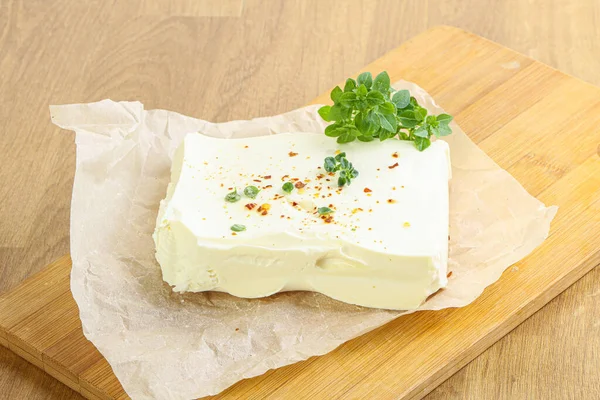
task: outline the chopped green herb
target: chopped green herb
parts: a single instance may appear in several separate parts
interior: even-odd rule
[[[235,224],[231,226],[230,229],[235,232],[241,232],[246,230],[246,226],[241,224]]]
[[[287,193],[291,193],[293,191],[294,187],[294,186],[291,182],[287,182],[282,185],[282,190]]]
[[[352,142],[356,139],[365,142],[377,139],[381,141],[398,136],[399,139],[413,141],[417,149],[421,151],[428,147],[431,142],[431,136],[442,137],[452,133],[449,123],[453,120],[449,114],[429,115],[427,110],[419,105],[416,99],[410,95],[408,90],[395,91],[390,85],[390,79],[386,71],[379,73],[373,80],[371,73],[367,72],[360,74],[355,82],[354,78],[347,80],[343,90],[339,87],[335,87],[331,92],[332,106],[324,106],[319,109],[319,114],[325,121],[334,122],[325,129],[325,135],[337,138],[338,143]],[[325,169],[330,161],[326,160]]]
[[[327,207],[321,207],[317,209],[319,215],[326,215],[334,212],[331,208]]]
[[[333,157],[326,157],[324,161],[324,168],[327,172],[332,173],[339,172],[338,182],[338,186],[342,187],[351,184],[352,179],[358,177],[359,173],[347,159],[345,154],[347,153],[343,152]]]
[[[248,197],[254,199],[260,191],[256,186],[247,186],[244,190],[244,194]]]
[[[241,198],[240,194],[236,191],[238,190],[234,188],[234,191],[229,193],[225,196],[225,201],[230,202],[236,202],[240,200]]]

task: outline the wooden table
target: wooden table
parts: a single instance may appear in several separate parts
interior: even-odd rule
[[[600,84],[600,26],[600,5],[596,0],[534,2],[510,0],[480,1],[324,1],[174,0],[133,0],[114,2],[62,0],[0,0],[0,213],[0,291],[7,290],[68,251],[69,204],[74,168],[74,138],[50,124],[47,104],[93,101],[104,98],[140,100],[149,108],[164,108],[217,121],[279,113],[302,105],[354,71],[426,28],[440,24],[451,24],[471,30],[595,84]],[[598,267],[429,395],[427,399],[600,398],[598,375],[600,368],[600,272]],[[0,347],[0,398],[51,398],[72,399],[80,396],[5,349]]]

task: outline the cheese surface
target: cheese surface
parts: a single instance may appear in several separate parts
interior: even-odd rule
[[[167,196],[161,203],[154,235],[157,259],[161,266],[164,280],[178,292],[223,291],[239,297],[257,298],[288,290],[316,291],[340,301],[368,307],[404,310],[415,309],[447,283],[448,231],[449,206],[448,183],[450,176],[449,150],[446,143],[438,140],[422,153],[416,150],[412,142],[393,140],[339,144],[322,134],[292,133],[241,139],[219,139],[196,134],[188,134],[174,156]],[[332,176],[323,169],[324,158],[342,150],[359,173],[350,186],[337,187],[337,176]],[[255,199],[249,198],[242,191],[251,185],[261,189]],[[227,202],[224,197],[236,188],[242,199],[236,202]],[[281,189],[285,182],[292,182],[296,187],[289,195]],[[334,213],[321,216],[316,210],[321,207],[330,207]],[[233,224],[245,225],[245,231],[232,232]]]

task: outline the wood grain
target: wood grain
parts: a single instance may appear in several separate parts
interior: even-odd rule
[[[343,2],[293,1],[244,1],[237,17],[222,6],[236,2],[208,2],[202,11],[179,0],[179,9],[168,9],[163,16],[139,6],[144,2],[79,2],[72,0],[0,0],[0,234],[0,291],[7,290],[68,251],[69,202],[74,166],[73,138],[49,124],[47,104],[97,100],[106,97],[141,100],[150,107],[169,108],[215,121],[278,113],[301,105],[372,60],[430,26],[443,23],[461,26],[593,83],[600,84],[600,40],[600,4],[594,0],[566,1],[469,0],[465,1],[347,1]],[[458,398],[598,398],[598,383],[592,378],[599,369],[598,276],[597,269],[429,395],[428,399]],[[551,199],[555,194],[545,192],[554,177],[565,177],[596,147],[582,142],[583,155],[567,149],[550,160],[539,136],[533,152],[527,142],[517,144],[500,162],[520,179],[533,170],[537,178],[526,187]],[[56,392],[57,382],[0,348],[0,398],[79,398],[65,387]],[[487,138],[488,133],[503,128],[503,139],[518,137],[525,127],[517,122],[504,128],[501,116],[482,123],[472,116],[494,108],[495,94],[503,91],[500,84],[473,110],[465,93],[455,111],[461,124],[488,152],[494,149],[493,137]],[[505,98],[516,105],[502,109],[507,118],[517,116],[520,108],[538,104],[540,99],[519,92],[520,86]],[[554,79],[560,95],[570,92],[560,75],[541,76],[534,64],[519,66],[530,76],[519,75],[523,81]],[[575,119],[563,127],[573,136],[588,122]],[[450,90],[445,94],[440,91],[438,100],[444,105],[454,96]]]

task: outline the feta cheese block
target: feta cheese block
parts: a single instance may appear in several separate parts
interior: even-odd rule
[[[339,144],[333,139],[317,133],[289,133],[241,139],[218,139],[195,133],[187,135],[174,156],[166,198],[161,202],[154,237],[157,259],[161,266],[163,278],[177,292],[223,291],[244,298],[265,297],[281,291],[301,290],[318,292],[340,301],[368,307],[402,310],[416,309],[431,295],[447,284],[450,161],[448,144],[439,140],[420,153],[410,141],[392,140]],[[343,152],[359,173],[349,186],[337,187],[337,175],[324,171],[324,158]],[[244,195],[244,188],[255,185],[260,190],[254,199]],[[225,195],[236,190],[240,197],[238,202],[226,202]],[[281,188],[286,181],[295,185],[289,195]],[[317,210],[327,206],[333,213],[322,215]],[[233,232],[232,225],[242,225],[243,231]]]

